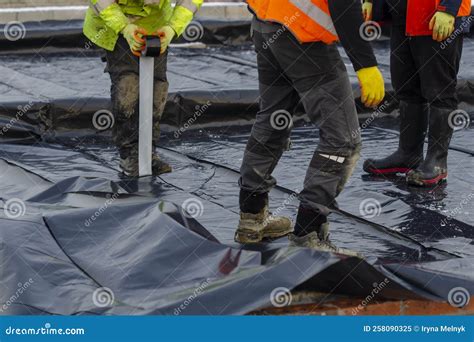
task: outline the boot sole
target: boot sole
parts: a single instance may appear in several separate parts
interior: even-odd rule
[[[263,230],[259,232],[243,229],[238,229],[235,234],[234,240],[238,243],[245,244],[257,243],[261,242],[264,238],[278,238],[283,237],[287,235],[294,230],[290,227],[284,230],[278,231],[269,231]]]
[[[414,185],[422,187],[428,187],[437,185],[442,182],[446,181],[447,179],[448,174],[446,173],[431,179],[419,179],[415,178],[407,177],[407,183],[411,185]]]
[[[365,171],[371,174],[378,175],[394,175],[400,173],[405,174],[411,171],[413,169],[407,168],[391,168],[383,169],[369,168],[366,170]]]

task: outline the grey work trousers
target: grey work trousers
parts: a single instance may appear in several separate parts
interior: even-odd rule
[[[292,125],[291,119],[297,105],[301,101],[310,120],[319,127],[320,140],[309,166],[299,198],[302,205],[328,215],[330,207],[337,207],[336,198],[352,173],[360,152],[360,132],[353,94],[345,66],[335,45],[327,45],[319,42],[302,44],[285,28],[276,24],[262,23],[254,19],[253,25],[253,38],[257,54],[259,76],[260,106],[244,155],[239,182],[242,190],[253,193],[267,193],[277,184],[272,174],[284,151],[289,148]]]

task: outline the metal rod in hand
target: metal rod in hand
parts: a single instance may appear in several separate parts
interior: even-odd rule
[[[145,37],[146,46],[140,58],[139,75],[140,75],[139,88],[139,149],[138,153],[139,173],[139,177],[152,175],[153,137],[153,105],[154,83],[154,58],[159,56],[160,52],[160,38],[154,37]]]

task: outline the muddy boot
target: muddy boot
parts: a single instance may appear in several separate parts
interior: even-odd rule
[[[430,112],[429,135],[428,148],[427,155],[424,161],[417,169],[412,171],[407,174],[407,180],[408,184],[420,186],[433,186],[447,179],[448,172],[447,169],[447,160],[449,145],[453,134],[453,130],[448,121],[452,110],[432,107]]]
[[[129,177],[138,177],[139,175],[138,148],[133,148],[129,149],[121,150],[120,168],[125,175]],[[157,176],[166,173],[172,172],[172,169],[170,165],[160,159],[159,156],[154,153],[152,159],[152,172],[154,176]]]
[[[172,172],[172,167],[167,163],[162,160],[161,159],[158,155],[154,153],[152,159],[152,171],[154,176],[159,176],[159,175]]]
[[[426,105],[400,102],[400,130],[399,147],[394,153],[383,159],[367,159],[363,165],[363,169],[368,173],[376,175],[393,175],[399,173],[406,173],[413,169],[417,168],[423,160],[423,147],[426,134],[428,109]]]
[[[314,210],[300,206],[298,213],[294,234],[289,234],[290,247],[302,247],[314,249],[319,251],[337,253],[362,258],[362,255],[357,252],[335,246],[329,239],[329,224],[325,216]]]
[[[121,152],[120,165],[120,167],[123,173],[124,174],[129,177],[137,177],[139,176],[138,163],[138,154],[136,153],[130,153],[124,156]]]
[[[235,234],[235,241],[243,244],[260,242],[265,238],[278,238],[289,234],[292,230],[292,223],[290,219],[285,217],[273,216],[268,210],[268,194],[255,194],[247,191],[241,190],[240,195],[240,205],[241,209],[239,225]]]

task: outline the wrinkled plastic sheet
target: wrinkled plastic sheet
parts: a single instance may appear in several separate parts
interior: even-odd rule
[[[244,314],[272,304],[271,297],[275,289],[308,290],[366,298],[380,284],[386,284],[375,300],[412,298],[446,301],[452,289],[462,287],[472,294],[474,289],[473,127],[455,132],[449,157],[450,175],[448,183],[433,189],[408,188],[401,178],[386,179],[363,175],[360,163],[339,199],[340,209],[330,215],[331,239],[339,246],[359,251],[365,256],[364,260],[298,248],[289,248],[286,238],[254,246],[240,246],[232,239],[238,222],[238,169],[250,130],[249,121],[255,115],[258,97],[255,55],[251,48],[243,46],[201,49],[171,49],[169,73],[171,91],[164,118],[164,135],[159,153],[173,165],[174,172],[157,178],[126,179],[118,174],[118,153],[108,140],[109,131],[99,132],[93,126],[93,113],[110,107],[109,92],[110,83],[99,55],[94,51],[14,54],[0,56],[1,81],[0,127],[9,129],[0,138],[0,236],[0,314]],[[295,219],[298,203],[294,195],[301,187],[305,172],[319,138],[317,129],[298,120],[291,150],[285,154],[275,172],[279,185],[271,194],[271,209]],[[396,119],[370,117],[370,126],[362,130],[364,141],[362,158],[385,156],[397,146]],[[459,95],[462,108],[473,116],[473,42],[467,39],[460,72]],[[377,42],[376,52],[383,72],[389,82],[387,42]],[[377,204],[374,211],[362,215],[361,206],[363,199]],[[344,55],[356,97],[358,93],[357,80]],[[106,288],[109,300],[97,306],[97,297]],[[388,96],[387,112],[396,111],[397,103]],[[205,115],[198,115],[205,104]]]
[[[318,291],[364,297],[373,293],[374,285],[385,284],[376,299],[417,299],[446,300],[452,288],[462,287],[474,293],[474,266],[473,173],[474,161],[471,155],[455,151],[450,152],[450,178],[447,184],[430,190],[407,187],[401,179],[370,178],[362,174],[360,164],[339,200],[341,210],[330,215],[332,240],[339,246],[359,251],[365,256],[364,260],[299,248],[289,248],[286,238],[254,246],[241,246],[232,241],[238,218],[238,169],[250,128],[223,127],[201,133],[187,131],[180,140],[166,134],[159,152],[174,168],[174,172],[160,177],[130,179],[119,176],[117,152],[110,142],[96,137],[82,137],[41,140],[21,144],[1,143],[0,148],[0,194],[2,206],[11,210],[0,210],[0,304],[5,305],[2,314],[243,314],[271,305],[271,293],[277,288]],[[285,154],[275,173],[280,185],[271,194],[271,208],[294,219],[298,203],[291,192],[300,188],[308,162],[318,140],[318,131],[311,126],[304,125],[295,129],[292,150]],[[384,155],[396,146],[397,134],[369,127],[363,131],[365,144],[362,157]],[[372,199],[381,204],[379,210],[368,217],[361,216],[360,207],[362,199]],[[472,147],[473,129],[456,132],[453,143]],[[106,287],[115,300],[98,307],[96,294]],[[31,284],[17,297],[17,289],[26,283]],[[16,212],[12,203],[24,203]]]

